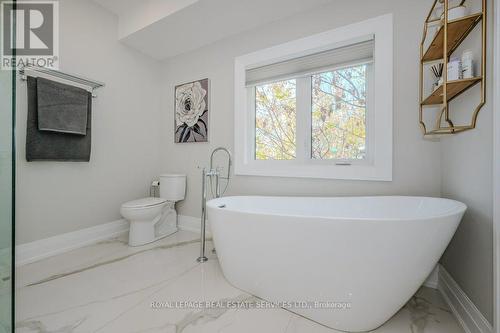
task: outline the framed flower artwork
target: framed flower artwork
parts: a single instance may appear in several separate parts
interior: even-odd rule
[[[196,81],[175,86],[175,143],[204,142],[208,142],[209,110],[209,79],[203,79]]]

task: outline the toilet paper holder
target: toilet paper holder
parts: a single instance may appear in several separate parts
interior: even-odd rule
[[[158,180],[154,180],[151,182],[150,191],[150,197],[159,197],[159,193],[160,181]]]

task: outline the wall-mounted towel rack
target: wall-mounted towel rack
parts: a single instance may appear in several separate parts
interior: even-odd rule
[[[97,97],[94,94],[94,90],[105,86],[104,83],[75,74],[71,74],[57,70],[47,68],[28,64],[19,70],[19,72],[21,79],[26,80],[27,76],[38,77],[42,77],[50,79],[59,79],[63,83],[73,84],[74,85],[79,86],[91,92],[93,97]]]

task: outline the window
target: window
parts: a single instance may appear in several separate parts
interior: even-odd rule
[[[274,47],[237,58],[235,64],[235,174],[251,175],[345,179],[392,180],[392,15],[381,17]]]
[[[312,127],[311,158],[323,160],[364,160],[366,156],[366,135],[367,91],[369,64],[352,66],[316,74],[311,77],[312,101],[312,108],[311,112],[312,120]]]
[[[291,160],[296,158],[296,80],[287,80],[256,86],[255,89],[255,158],[258,160]]]
[[[249,112],[255,112],[255,160],[293,160],[297,158],[308,158],[320,160],[355,161],[362,161],[367,159],[366,125],[367,101],[368,96],[367,87],[371,78],[371,65],[367,63],[343,67],[292,79],[260,84],[249,88],[249,97],[254,99],[254,108],[250,108]],[[310,119],[306,120],[312,126],[301,126],[305,133],[301,133],[303,138],[310,138],[303,156],[297,156],[297,112],[306,114]],[[297,110],[297,89],[302,89],[299,94],[305,96],[311,96],[309,105],[302,103],[301,107]],[[302,84],[297,85],[297,81]]]

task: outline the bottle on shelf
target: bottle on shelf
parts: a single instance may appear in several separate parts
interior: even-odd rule
[[[474,60],[473,51],[471,50],[465,50],[462,54],[461,60],[462,64],[462,75],[464,79],[469,79],[474,77]]]
[[[447,81],[452,81],[462,79],[462,61],[458,58],[453,58],[448,62],[447,75]]]

